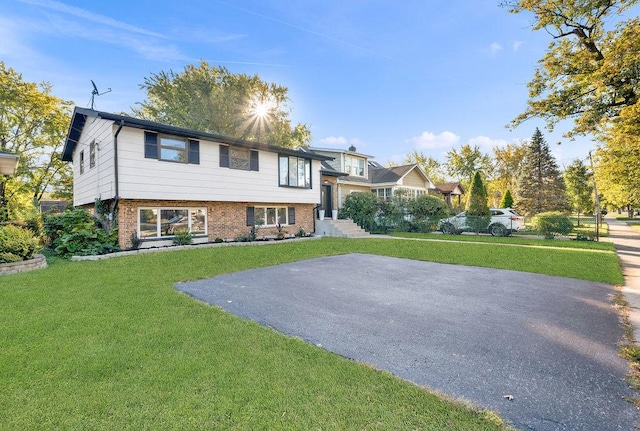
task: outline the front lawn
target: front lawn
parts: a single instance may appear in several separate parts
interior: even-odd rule
[[[562,249],[544,249],[480,244],[374,239],[326,239],[259,246],[207,248],[123,257],[99,261],[73,262],[53,260],[47,270],[0,277],[0,428],[4,430],[42,429],[141,430],[193,429],[286,430],[501,430],[491,414],[474,412],[390,375],[356,363],[196,301],[174,290],[173,283],[321,256],[352,252],[369,253],[448,263],[478,265],[594,280],[613,284],[623,282],[618,261],[614,252]]]
[[[609,242],[583,241],[577,241],[573,239],[562,239],[558,238],[552,239],[543,239],[529,235],[516,234],[506,237],[495,237],[484,234],[478,235],[471,233],[466,233],[459,235],[449,235],[438,233],[419,233],[393,232],[392,236],[398,237],[437,240],[479,242],[499,244],[508,244],[525,246],[544,247],[563,248],[601,250],[614,252],[615,248],[613,243]]]

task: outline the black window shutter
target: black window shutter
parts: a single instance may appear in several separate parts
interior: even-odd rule
[[[158,134],[150,132],[145,132],[145,158],[158,159]]]
[[[247,207],[246,212],[246,225],[249,226],[254,226],[255,224],[255,208],[253,207]]]
[[[292,225],[296,223],[295,220],[295,207],[288,207],[288,224]]]
[[[258,171],[259,169],[259,155],[258,151],[252,150],[251,149],[250,156],[250,170],[253,171]]]
[[[193,164],[200,164],[199,151],[199,141],[195,140],[189,140],[189,146],[188,163]]]
[[[230,166],[229,161],[229,147],[225,145],[220,145],[220,167],[228,167]]]

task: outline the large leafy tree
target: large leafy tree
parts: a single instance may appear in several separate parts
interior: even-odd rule
[[[526,152],[524,142],[517,144],[508,144],[503,147],[494,147],[494,172],[492,183],[501,190],[515,189],[521,169],[523,159]]]
[[[419,165],[434,184],[445,182],[445,170],[442,164],[436,159],[430,156],[426,156],[424,153],[414,150],[414,151],[406,155],[403,163],[408,164],[414,163]]]
[[[47,83],[40,84],[25,82],[20,74],[0,61],[0,151],[17,154],[20,158],[16,175],[10,178],[0,178],[0,219],[17,218],[26,211],[31,202],[38,202],[46,192],[53,192],[62,197],[71,198],[71,173],[69,165],[60,159],[60,153],[69,124],[71,104],[56,97],[51,94],[52,86]]]
[[[527,146],[520,175],[518,181],[515,206],[527,215],[534,215],[542,212],[553,211],[562,211],[567,209],[564,180],[556,162],[540,130],[536,128],[535,132]]]
[[[638,120],[640,116],[640,106],[626,107],[621,113],[621,121],[614,123],[605,133],[606,144],[601,144],[596,153],[596,159],[595,174],[597,182],[598,190],[609,204],[621,208],[627,208],[631,217],[635,208],[640,208],[640,169],[640,143],[637,138],[640,134],[640,124]]]
[[[567,196],[572,210],[578,215],[593,211],[594,207],[592,174],[581,159],[576,159],[565,169],[564,176]]]
[[[505,0],[501,4],[513,13],[531,13],[533,17],[533,30],[545,29],[552,37],[548,50],[540,61],[529,84],[528,108],[511,122],[515,126],[530,118],[537,117],[544,118],[551,129],[560,121],[569,119],[574,121],[574,127],[567,135],[592,133],[600,131],[611,119],[619,117],[622,108],[637,105],[640,92],[640,20],[636,17],[624,21],[621,16],[639,0]]]
[[[205,60],[196,65],[187,65],[182,72],[163,71],[146,78],[140,87],[147,92],[147,99],[132,110],[135,115],[141,118],[193,129],[204,131],[291,148],[308,144],[311,138],[309,129],[303,124],[292,125],[289,117],[290,113],[288,91],[286,87],[261,80],[258,75],[234,74],[224,67],[210,66]]]
[[[471,145],[465,144],[458,150],[453,149],[447,153],[447,170],[449,175],[461,181],[465,187],[472,183],[475,172],[480,171],[488,178],[492,175],[493,169],[492,158],[487,154],[483,153],[477,145],[472,147]]]

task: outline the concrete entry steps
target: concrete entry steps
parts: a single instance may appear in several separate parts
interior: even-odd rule
[[[327,219],[323,220],[315,220],[315,235],[338,237],[361,238],[370,236],[370,234],[361,228],[351,220],[341,219],[334,220],[332,219]]]

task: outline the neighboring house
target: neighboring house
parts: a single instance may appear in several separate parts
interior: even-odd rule
[[[410,197],[417,197],[428,193],[434,186],[420,167],[416,164],[398,166],[387,168],[371,160],[373,156],[357,152],[353,146],[346,150],[341,150],[311,147],[303,151],[332,158],[323,163],[322,177],[323,196],[321,207],[329,212],[333,209],[341,208],[346,198],[350,193],[359,192],[372,192],[384,199],[390,199],[398,190],[402,190]]]
[[[42,200],[39,205],[40,207],[40,212],[43,214],[50,214],[55,213],[64,212],[66,208],[70,206],[71,202],[64,200]]]
[[[458,206],[458,207],[462,205],[461,200],[462,195],[465,193],[462,185],[458,182],[450,182],[448,183],[440,183],[435,185],[436,192],[440,193],[445,201],[449,207]]]
[[[120,247],[129,248],[133,237],[143,240],[141,247],[169,245],[176,232],[188,229],[194,236],[194,243],[210,242],[218,238],[229,240],[248,234],[254,225],[260,225],[258,236],[276,236],[278,224],[290,235],[302,229],[309,233],[314,232],[314,212],[321,199],[321,163],[331,159],[318,154],[283,148],[114,114],[75,107],[62,155],[62,160],[73,162],[74,184],[74,205],[92,209],[97,198],[109,205],[117,219]]]

